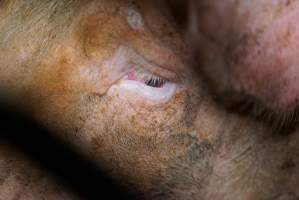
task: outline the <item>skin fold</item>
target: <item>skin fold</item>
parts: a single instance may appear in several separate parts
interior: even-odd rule
[[[201,71],[205,76],[216,93],[230,105],[232,101],[242,105],[250,104],[249,112],[261,118],[271,118],[267,121],[272,121],[276,129],[284,123],[283,127],[292,126],[298,123],[298,100],[299,96],[298,77],[299,72],[297,51],[298,41],[298,28],[296,22],[298,18],[299,8],[298,2],[286,0],[280,1],[271,0],[263,1],[249,1],[231,0],[223,2],[215,0],[209,1],[201,0],[203,1],[192,0],[190,3],[189,27],[193,40],[194,51],[200,61],[200,65]]]
[[[190,48],[183,39],[184,32],[175,24],[174,20],[164,6],[149,0],[131,1],[124,0],[78,1],[64,1],[13,0],[0,2],[0,85],[12,95],[19,106],[27,112],[37,121],[47,127],[93,160],[99,162],[107,173],[146,199],[157,199],[258,200],[295,199],[299,197],[298,145],[299,138],[296,132],[286,135],[281,135],[263,123],[227,110],[215,102],[204,77],[193,68]],[[31,194],[30,199],[41,199],[36,193],[37,188],[42,188],[40,193],[46,199],[67,199],[55,190],[50,190],[51,186],[61,187],[52,178],[47,176],[45,186],[40,186],[39,181],[33,178],[28,180],[30,184],[24,184],[21,180],[12,178],[19,173],[19,159],[6,145],[1,145],[1,166],[11,168],[11,173],[1,170],[4,177],[0,191],[10,190],[9,194],[1,191],[2,199],[16,198],[23,199],[24,194]],[[146,86],[144,79],[149,74],[160,77],[167,81],[160,87]],[[20,173],[25,177],[38,177],[38,173],[25,171]],[[33,163],[27,162],[21,168],[31,170],[37,168]],[[226,30],[221,28],[220,34]],[[20,193],[20,189],[28,193]],[[210,49],[206,45],[208,54]]]

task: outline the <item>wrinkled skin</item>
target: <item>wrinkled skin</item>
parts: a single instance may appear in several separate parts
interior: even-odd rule
[[[150,0],[135,1],[106,0],[98,1],[42,1],[4,1],[1,5],[0,37],[2,42],[0,46],[0,85],[9,90],[33,117],[95,161],[99,161],[106,172],[132,189],[140,192],[148,199],[193,199],[230,200],[235,199],[250,200],[295,199],[299,197],[298,145],[299,137],[296,131],[288,135],[280,135],[264,124],[243,116],[228,111],[214,101],[200,74],[194,72],[191,65],[188,49],[179,31],[166,11],[154,6]],[[18,171],[18,157],[14,157],[15,162],[8,167],[13,170],[4,178],[1,190],[11,189],[10,196],[23,195],[18,191],[24,188],[32,195],[31,199],[40,199],[40,195],[34,198],[35,188],[41,188],[44,199],[51,199],[47,195],[54,195],[56,199],[66,199],[55,190],[48,191],[48,185],[55,184],[50,179],[44,187],[39,185],[39,181],[30,178],[30,184],[23,184],[19,179],[12,179]],[[160,88],[146,86],[129,72],[137,68],[144,69],[169,81]],[[1,144],[4,153],[2,165],[7,168],[11,151]],[[34,168],[33,164],[24,164],[23,168]],[[24,170],[23,176],[34,176]],[[2,192],[4,200],[9,194]],[[12,181],[15,186],[11,187],[8,181]]]
[[[286,126],[298,124],[299,89],[298,74],[299,76],[298,57],[298,27],[297,22],[299,11],[299,5],[298,1],[286,0],[249,1],[237,0],[222,1],[190,0],[190,27],[195,53],[199,58],[201,65],[201,71],[209,82],[214,91],[223,99],[232,104],[232,102],[239,104],[250,104],[250,110],[255,116],[266,115],[277,128],[282,124]]]

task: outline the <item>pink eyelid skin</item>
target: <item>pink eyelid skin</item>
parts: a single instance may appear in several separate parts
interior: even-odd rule
[[[126,80],[121,80],[119,84],[115,86],[121,91],[124,92],[128,93],[125,95],[130,98],[128,99],[135,98],[140,98],[140,101],[143,97],[146,101],[151,101],[146,103],[155,104],[159,104],[168,102],[175,93],[177,89],[177,84],[175,83],[167,82],[160,88],[156,88],[148,86],[143,83],[138,81]],[[131,97],[128,96],[130,95]]]
[[[171,81],[178,82],[180,79],[179,75],[176,73],[159,66],[156,64],[147,60],[141,55],[131,48],[123,45],[120,45],[118,48],[111,57],[102,64],[103,66],[104,73],[107,78],[109,77],[110,81],[108,81],[111,85],[119,80],[130,72],[135,66],[139,66],[152,73],[159,76]]]
[[[180,83],[173,83],[172,80],[177,80],[177,74],[162,68],[147,60],[140,55],[132,49],[128,47],[124,46],[119,46],[112,58],[107,60],[104,64],[104,66],[109,66],[113,74],[110,74],[110,78],[116,80],[110,85],[112,85],[108,91],[108,95],[113,93],[113,91],[117,90],[121,96],[126,96],[129,101],[132,98],[138,98],[141,100],[150,101],[151,104],[158,104],[168,102],[175,93],[179,84]],[[161,88],[157,88],[148,86],[143,82],[137,80],[131,72],[137,66],[142,67],[151,73],[156,74],[162,78],[168,80]]]

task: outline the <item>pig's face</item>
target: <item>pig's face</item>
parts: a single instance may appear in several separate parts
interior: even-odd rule
[[[61,3],[66,9],[43,18],[48,26],[55,27],[47,38],[47,45],[43,46],[43,39],[28,36],[29,46],[19,44],[27,43],[18,37],[11,39],[11,47],[21,45],[17,50],[12,48],[2,51],[7,55],[13,55],[13,60],[6,56],[2,58],[2,82],[9,87],[21,88],[19,94],[28,99],[25,105],[29,106],[35,118],[57,132],[64,132],[62,136],[93,159],[99,161],[107,172],[135,190],[140,191],[151,197],[166,199],[262,199],[294,198],[299,195],[297,188],[299,179],[297,147],[298,135],[274,136],[261,124],[223,110],[209,98],[210,93],[203,87],[200,75],[194,72],[188,64],[188,55],[187,48],[175,27],[167,17],[167,13],[154,6],[151,1],[130,1],[105,0],[80,3]],[[71,20],[64,27],[54,25],[66,21],[68,16]],[[44,9],[50,9],[56,5],[45,3]],[[30,71],[22,70],[24,66],[29,67]],[[42,35],[44,30],[40,30],[36,35]],[[18,82],[13,79],[20,76]],[[36,17],[32,12],[31,19]],[[9,44],[8,38],[5,44]]]
[[[192,11],[190,15],[190,28],[193,38],[198,42],[195,46],[197,51],[196,55],[200,58],[201,68],[206,78],[210,81],[212,86],[220,94],[220,98],[225,99],[230,103],[234,100],[243,107],[249,107],[252,114],[270,121],[275,128],[279,128],[283,124],[284,128],[290,126],[295,126],[298,122],[298,100],[299,96],[298,77],[299,73],[298,60],[298,25],[297,21],[299,12],[299,5],[297,1],[289,1],[285,0],[279,1],[270,0],[264,1],[240,1],[232,0],[223,2],[215,0],[211,1],[201,1],[193,0],[190,8]]]

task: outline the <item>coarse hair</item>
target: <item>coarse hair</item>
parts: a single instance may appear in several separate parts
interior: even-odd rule
[[[74,16],[79,6],[80,0],[4,0],[0,1],[0,50],[5,51],[12,50],[12,48],[18,49],[21,45],[26,47],[31,47],[33,55],[36,59],[40,57],[56,42],[63,37],[66,37]]]

